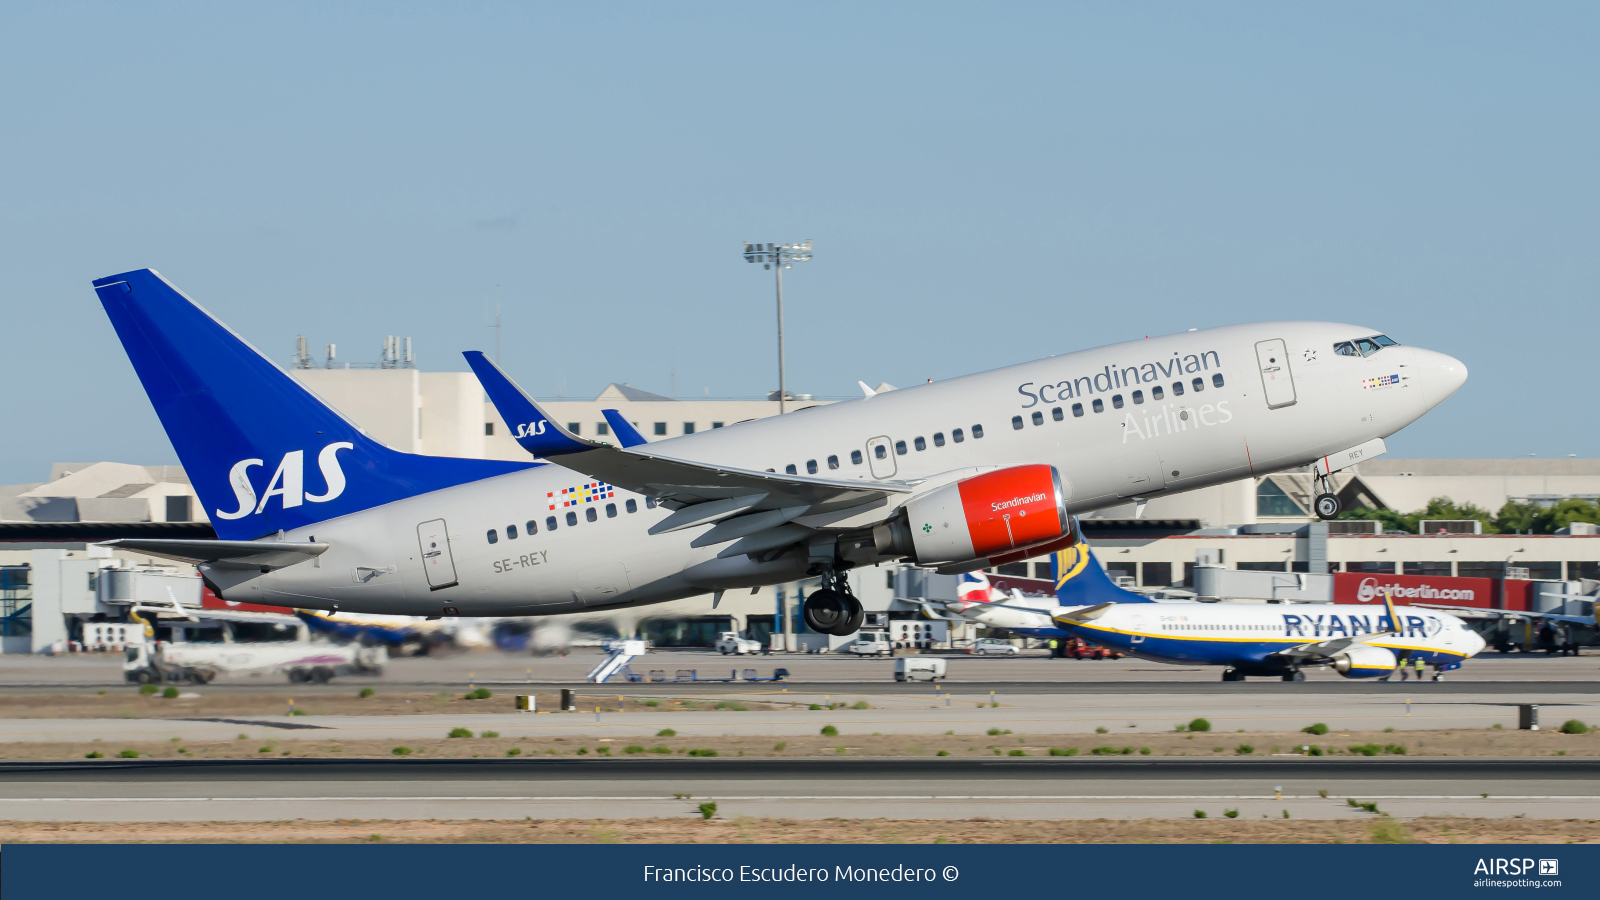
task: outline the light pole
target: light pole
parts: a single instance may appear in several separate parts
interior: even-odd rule
[[[793,263],[809,261],[812,257],[812,241],[808,240],[802,244],[744,243],[744,256],[748,263],[761,262],[765,269],[774,269],[776,273],[779,381],[778,397],[780,405],[780,415],[786,411],[786,399],[783,324],[783,294],[782,271],[786,268],[791,268]]]

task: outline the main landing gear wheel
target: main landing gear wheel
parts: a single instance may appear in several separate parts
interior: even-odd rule
[[[1282,681],[1287,682],[1302,682],[1306,680],[1303,672],[1297,670],[1293,672],[1282,675]]]
[[[1317,515],[1324,520],[1334,519],[1340,511],[1340,503],[1336,495],[1329,493],[1323,493],[1317,495],[1314,501],[1314,508]]]
[[[832,635],[849,634],[840,629],[850,621],[859,604],[852,605],[853,598],[834,590],[825,588],[814,592],[803,603],[803,618],[806,625],[816,632]]]
[[[1236,669],[1228,668],[1222,672],[1221,680],[1225,682],[1241,681],[1245,681],[1245,675]]]

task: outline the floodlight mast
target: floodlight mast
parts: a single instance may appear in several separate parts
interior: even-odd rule
[[[791,268],[793,263],[812,260],[812,241],[809,239],[803,243],[774,244],[745,242],[743,254],[748,263],[761,262],[765,269],[774,269],[776,274],[776,285],[779,383],[778,396],[780,407],[780,415],[786,413],[786,399],[783,318],[783,292],[782,271],[786,268]]]

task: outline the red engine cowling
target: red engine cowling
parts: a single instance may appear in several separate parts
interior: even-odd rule
[[[905,507],[912,554],[919,564],[947,563],[997,557],[1072,539],[1071,521],[1058,472],[1050,465],[1024,465],[991,472],[938,488],[909,502]]]

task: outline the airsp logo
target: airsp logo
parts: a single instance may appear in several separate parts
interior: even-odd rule
[[[519,424],[514,437],[519,439],[526,437],[538,436],[544,433],[547,423],[546,421],[542,420],[534,423]]]
[[[228,477],[239,507],[233,512],[216,511],[216,517],[226,520],[234,520],[263,512],[269,500],[276,496],[281,498],[281,506],[286,509],[302,506],[302,502],[322,503],[332,501],[342,494],[346,486],[346,479],[337,457],[337,451],[353,449],[353,444],[348,442],[334,442],[321,449],[317,462],[326,485],[326,492],[321,495],[304,493],[303,450],[294,450],[285,454],[259,500],[249,477],[249,468],[265,465],[263,459],[246,459],[235,462]]]

